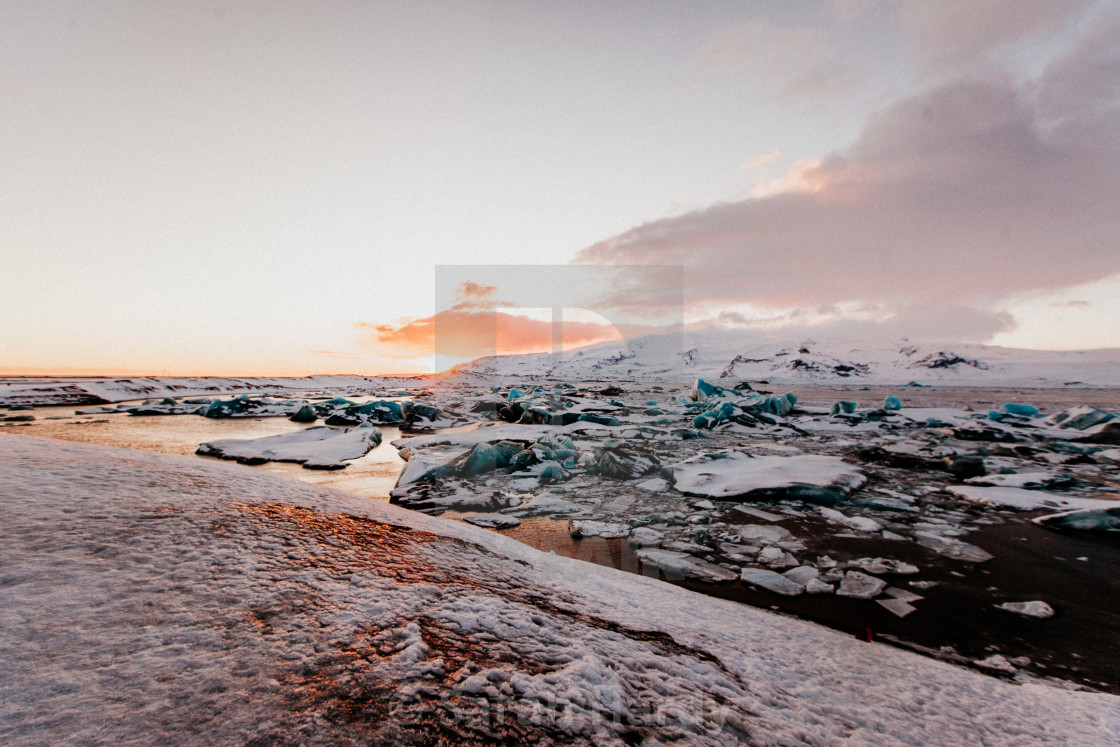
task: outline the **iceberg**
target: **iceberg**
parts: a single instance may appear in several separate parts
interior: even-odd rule
[[[299,423],[314,423],[318,418],[318,416],[313,408],[309,405],[303,405],[297,412],[290,416],[291,421]]]
[[[831,406],[830,413],[831,416],[846,414],[854,414],[858,408],[858,402],[854,401],[838,401]]]
[[[722,388],[713,385],[698,377],[689,393],[689,399],[698,402],[704,402],[710,397],[718,391],[722,392]]]

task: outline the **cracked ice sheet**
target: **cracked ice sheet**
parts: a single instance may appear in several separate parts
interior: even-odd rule
[[[469,694],[502,707],[506,720],[472,720],[475,740],[619,744],[626,738],[696,744],[937,744],[1110,743],[1120,729],[1120,697],[1059,690],[1036,683],[1015,684],[733,602],[703,596],[653,580],[536,551],[500,535],[234,465],[0,434],[0,493],[4,586],[0,586],[0,741],[13,746],[56,742],[237,744],[295,734],[305,745],[462,738],[451,721],[431,716],[445,693]],[[565,706],[566,720],[552,724],[532,711],[544,702]],[[618,723],[611,715],[646,720],[639,727]],[[415,719],[424,701],[428,720]]]

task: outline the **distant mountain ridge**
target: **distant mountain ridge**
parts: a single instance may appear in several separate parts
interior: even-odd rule
[[[741,382],[766,381],[776,385],[822,386],[847,384],[904,385],[913,382],[926,385],[1049,387],[1091,386],[1120,388],[1120,349],[1077,351],[1036,351],[966,343],[929,344],[908,341],[817,341],[809,338],[777,339],[754,333],[710,329],[678,335],[654,335],[635,339],[626,344],[611,342],[562,353],[482,357],[437,376],[385,376],[327,375],[296,377],[0,377],[0,405],[87,405],[149,398],[227,395],[245,393],[296,397],[318,392],[366,393],[388,389],[439,386],[499,386],[511,380],[532,379],[619,383],[634,381],[684,386],[701,377],[726,386]]]
[[[856,341],[766,338],[762,334],[710,329],[682,335],[656,335],[631,340],[627,346],[614,341],[556,355],[542,354],[485,357],[454,369],[460,378],[481,377],[542,376],[573,381],[595,379],[663,379],[668,383],[685,383],[699,376],[720,383],[765,380],[776,384],[803,385],[852,384],[902,385],[912,382],[924,384],[992,386],[1120,386],[1120,349],[1077,351],[1042,351],[1006,348],[972,343],[923,343],[900,340]]]

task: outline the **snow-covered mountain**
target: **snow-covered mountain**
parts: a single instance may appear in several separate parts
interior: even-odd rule
[[[914,343],[907,340],[846,341],[780,338],[757,333],[711,329],[685,333],[647,336],[626,343],[610,342],[555,355],[541,354],[483,357],[438,376],[389,376],[327,375],[303,377],[24,377],[0,378],[0,405],[80,405],[161,397],[212,396],[246,393],[299,396],[314,392],[361,394],[388,389],[438,385],[488,385],[521,377],[616,383],[637,380],[681,386],[699,377],[729,386],[742,381],[792,385],[876,384],[887,385],[922,384],[1037,387],[1120,386],[1120,349],[1077,351],[1037,351],[964,343]]]
[[[904,385],[908,383],[987,386],[1120,386],[1120,349],[1077,351],[1043,351],[1005,348],[971,343],[920,344],[906,340],[844,341],[781,338],[750,332],[709,329],[697,332],[649,336],[630,341],[628,345],[612,342],[554,355],[544,354],[486,357],[456,368],[457,377],[507,378],[513,376],[546,376],[567,380],[661,380],[667,383],[685,383],[699,376],[728,385],[742,381],[768,381],[772,383],[805,385],[858,384]]]

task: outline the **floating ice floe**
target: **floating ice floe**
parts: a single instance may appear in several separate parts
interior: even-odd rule
[[[848,561],[848,565],[872,574],[888,574],[911,575],[916,574],[920,571],[917,566],[897,560],[876,557],[874,558],[864,558]]]
[[[950,558],[970,562],[985,562],[990,560],[993,556],[975,545],[940,534],[928,531],[916,531],[915,539],[919,545],[931,549],[940,554]]]
[[[917,609],[907,601],[899,598],[890,598],[882,599],[883,598],[874,600],[880,605],[898,617],[906,617]]]
[[[744,583],[760,587],[772,592],[786,596],[797,596],[805,591],[805,586],[787,577],[772,570],[753,568],[742,568],[741,579]]]
[[[1085,531],[1120,532],[1120,505],[1111,508],[1107,508],[1071,511],[1034,518],[1034,523],[1053,529],[1065,529]]]
[[[748,524],[744,525],[739,528],[739,535],[742,541],[759,540],[775,543],[791,539],[792,535],[790,531],[781,526]]]
[[[853,516],[848,516],[839,511],[825,507],[820,507],[819,510],[822,516],[829,519],[843,524],[857,531],[868,533],[878,532],[882,530],[882,525],[873,519],[867,517]]]
[[[820,570],[812,565],[802,565],[784,572],[783,576],[803,586],[808,584],[811,581],[818,578],[820,574]]]
[[[568,528],[570,535],[574,538],[600,537],[606,539],[616,539],[628,537],[632,529],[628,524],[617,522],[607,522],[595,520],[580,520],[574,519],[569,521]]]
[[[956,485],[945,488],[948,492],[974,502],[991,505],[1005,506],[1023,510],[1032,510],[1045,508],[1064,509],[1091,509],[1120,507],[1120,502],[1106,499],[1062,496],[1037,490],[1009,487],[983,487],[971,485]]]
[[[253,439],[225,439],[200,444],[196,454],[234,460],[247,464],[258,464],[270,461],[302,463],[307,469],[343,469],[346,461],[360,458],[381,443],[382,434],[379,429],[371,427],[340,429],[324,426],[317,426],[294,432]]]
[[[667,467],[675,488],[684,494],[726,500],[758,500],[790,498],[830,504],[839,502],[867,481],[859,469],[838,457],[814,455],[782,456],[765,455],[757,457],[737,450],[712,454],[704,454]]]
[[[965,482],[971,485],[1012,488],[1035,489],[1045,488],[1072,482],[1069,478],[1050,472],[1027,472],[1003,474],[991,474],[968,478]]]
[[[543,493],[533,496],[527,501],[515,507],[503,509],[503,513],[523,518],[527,517],[576,514],[583,512],[584,508],[552,494]]]
[[[489,513],[465,517],[464,521],[474,525],[487,528],[504,529],[518,526],[522,523],[519,518],[498,513]]]
[[[859,571],[848,570],[845,574],[836,592],[837,596],[849,597],[863,599],[871,599],[879,595],[887,585],[886,581]]]
[[[1043,619],[1052,617],[1055,613],[1054,609],[1044,601],[1034,600],[1035,601],[1017,602],[1009,602],[1000,604],[995,606],[1001,609],[1025,616],[1030,617]]]
[[[643,564],[656,567],[670,580],[690,579],[713,583],[723,583],[733,581],[740,575],[721,566],[696,558],[686,553],[647,548],[637,550],[636,554]]]
[[[980,667],[991,670],[1001,671],[1010,674],[1014,674],[1018,671],[1016,667],[1001,654],[992,654],[984,659],[975,661],[975,664]]]
[[[664,533],[648,527],[635,527],[630,531],[629,543],[631,547],[644,547],[657,546],[665,537]]]

